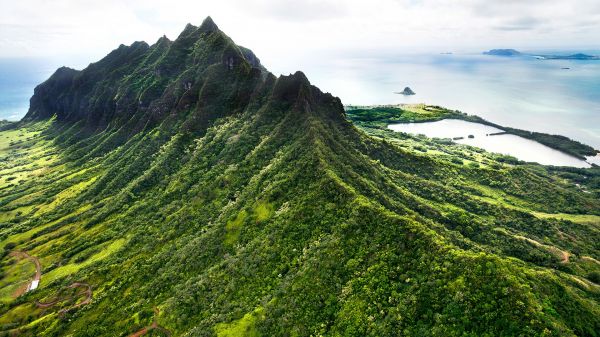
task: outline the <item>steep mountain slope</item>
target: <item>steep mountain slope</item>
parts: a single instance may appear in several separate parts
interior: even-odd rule
[[[594,176],[592,170],[553,171],[541,166],[501,164],[486,154],[460,148],[478,165],[456,164],[457,146],[376,134],[369,136],[347,121],[340,100],[313,87],[301,72],[277,78],[265,70],[250,50],[237,46],[208,17],[200,27],[188,26],[174,42],[162,37],[153,47],[141,42],[119,48],[81,72],[63,68],[37,88],[25,120],[0,134],[0,223],[0,246],[3,250],[0,290],[0,329],[6,333],[36,336],[123,336],[140,334],[203,336],[365,336],[407,335],[472,336],[524,335],[597,336],[600,330],[599,283],[600,202],[596,194],[581,191],[572,182]],[[26,252],[40,261],[42,271],[38,289],[24,293],[36,266],[14,252]],[[405,146],[437,147],[426,153]]]

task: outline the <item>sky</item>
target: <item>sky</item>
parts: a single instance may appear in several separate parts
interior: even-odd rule
[[[342,54],[360,57],[381,57],[395,53],[466,51],[478,52],[493,48],[513,48],[529,50],[556,49],[598,49],[598,33],[600,29],[600,0],[342,0],[214,0],[210,1],[196,0],[51,0],[0,0],[0,58],[41,58],[59,60],[68,65],[80,68],[100,58],[119,45],[144,40],[151,44],[164,34],[174,40],[188,22],[198,26],[209,14],[220,28],[239,44],[251,48],[273,73],[289,73],[325,58],[335,58]]]

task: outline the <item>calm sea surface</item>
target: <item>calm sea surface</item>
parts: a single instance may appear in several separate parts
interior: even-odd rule
[[[564,135],[600,149],[600,61],[539,60],[529,57],[514,58],[479,55],[420,55],[377,58],[336,59],[324,60],[324,66],[317,66],[309,72],[309,78],[318,85],[340,97],[345,105],[412,103],[423,103],[434,104],[480,116],[497,124],[529,130]],[[402,91],[407,85],[417,93],[413,96],[396,95],[392,92]]]

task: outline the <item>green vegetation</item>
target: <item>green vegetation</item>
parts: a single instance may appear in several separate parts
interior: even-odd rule
[[[49,283],[59,278],[76,273],[80,269],[85,267],[95,262],[104,260],[109,256],[119,250],[125,243],[126,239],[117,239],[108,245],[104,248],[101,248],[101,251],[85,259],[84,261],[79,263],[76,261],[73,263],[61,266],[52,270],[44,275],[44,281]]]
[[[233,245],[236,243],[240,233],[242,225],[248,214],[245,210],[242,210],[236,217],[234,220],[227,222],[226,229],[225,243],[228,245]]]
[[[373,107],[359,108],[350,106],[346,107],[347,116],[351,120],[357,122],[369,122],[373,124],[379,125],[379,123],[387,124],[394,123],[425,122],[434,121],[449,118],[461,118],[465,115],[459,112],[445,109],[440,107],[420,104],[414,105],[405,105],[401,107],[390,106],[388,107]]]
[[[215,326],[215,332],[218,337],[236,337],[240,336],[251,337],[256,337],[260,336],[259,332],[256,329],[256,324],[258,319],[264,319],[263,310],[262,308],[258,308],[251,313],[248,313],[238,320],[230,323],[220,323]]]
[[[533,165],[450,142],[397,133],[382,128],[378,120],[358,120],[344,111],[340,101],[311,85],[302,73],[277,78],[266,72],[248,50],[240,49],[208,19],[200,28],[189,25],[176,41],[160,40],[152,47],[141,43],[121,47],[80,73],[63,69],[36,90],[28,116],[14,128],[0,132],[0,249],[0,334],[31,336],[127,336],[148,329],[148,335],[206,336],[599,336],[600,327],[600,169],[571,169]],[[32,278],[33,266],[10,257],[12,251],[23,251],[40,259],[42,274],[39,288],[13,299],[12,290]],[[422,107],[408,114],[414,119],[423,114],[440,117],[442,110]],[[72,284],[89,284],[94,294],[89,303],[82,288]],[[57,300],[58,305],[39,306]]]
[[[28,286],[27,285],[31,277],[35,272],[35,266],[29,261],[25,259],[19,260],[11,257],[9,261],[12,262],[2,271],[2,279],[0,282],[0,302],[7,303],[14,301],[16,294],[21,289]]]
[[[501,126],[488,121],[480,117],[466,114],[456,110],[451,110],[436,106],[418,104],[416,105],[408,105],[384,107],[364,107],[360,108],[351,106],[346,107],[348,118],[356,123],[367,123],[371,126],[385,127],[391,123],[429,122],[445,119],[458,119],[470,122],[485,124],[502,130],[506,133],[515,135],[536,141],[547,146],[585,160],[587,156],[594,156],[599,152],[589,146],[560,135],[553,135]]]

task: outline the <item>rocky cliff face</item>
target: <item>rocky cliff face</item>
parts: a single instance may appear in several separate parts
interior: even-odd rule
[[[255,109],[275,98],[281,100],[273,104],[284,106],[293,106],[308,111],[316,110],[311,104],[325,104],[335,110],[332,115],[343,116],[343,109],[339,100],[330,95],[323,94],[318,88],[311,86],[305,76],[299,73],[277,79],[262,66],[259,59],[251,50],[237,45],[208,17],[199,27],[188,24],[176,40],[171,41],[164,36],[151,46],[143,42],[136,42],[130,46],[122,45],[101,60],[80,71],[64,67],[57,70],[50,78],[35,89],[25,121],[45,119],[55,116],[58,122],[69,123],[82,123],[88,130],[95,131],[126,126],[133,134],[168,119],[182,124],[189,129],[203,130],[210,121],[222,116],[239,113],[249,108]]]

